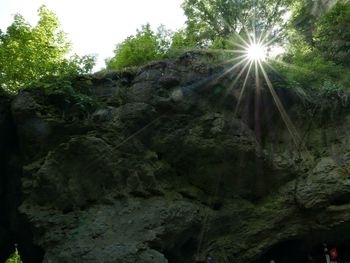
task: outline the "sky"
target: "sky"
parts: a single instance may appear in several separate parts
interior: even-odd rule
[[[0,28],[4,31],[12,23],[14,14],[20,13],[30,24],[35,25],[38,19],[37,14],[38,8],[43,4],[56,13],[61,23],[63,31],[66,32],[73,45],[73,52],[82,55],[93,54],[97,55],[97,64],[94,70],[98,70],[104,67],[104,59],[113,56],[113,51],[116,44],[122,42],[128,35],[133,35],[140,26],[149,22],[154,30],[163,23],[168,29],[175,30],[181,28],[185,21],[185,17],[180,6],[183,0],[0,0]]]

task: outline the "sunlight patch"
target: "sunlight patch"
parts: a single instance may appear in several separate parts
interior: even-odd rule
[[[267,52],[266,47],[259,43],[250,43],[246,50],[246,54],[249,60],[252,61],[265,61],[267,56]]]

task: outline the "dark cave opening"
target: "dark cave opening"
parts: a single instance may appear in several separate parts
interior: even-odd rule
[[[173,249],[172,250],[164,251],[164,253],[166,257],[170,263],[182,262],[187,263],[192,263],[193,261],[193,256],[192,256],[196,250],[197,246],[197,240],[191,238],[187,240],[187,241]]]
[[[290,240],[282,242],[272,246],[269,250],[264,253],[263,256],[255,263],[268,263],[272,262],[279,263],[326,263],[326,259],[325,246],[326,245],[328,252],[328,256],[331,249],[336,248],[338,256],[337,261],[339,263],[350,263],[350,239],[337,241],[331,238],[330,241],[324,240],[324,242],[315,239],[313,243],[308,240]]]
[[[168,240],[167,245],[168,246],[164,246],[164,242],[162,246],[160,243],[156,244],[151,244],[150,248],[151,247],[159,251],[164,254],[165,258],[167,259],[169,263],[179,263],[177,262],[186,263],[192,263],[196,262],[196,254],[198,249],[199,243],[199,239],[201,227],[200,225],[191,225],[193,226],[180,233],[166,237],[161,240]]]
[[[307,245],[301,240],[291,240],[280,243],[279,243],[273,246],[266,252],[264,254],[257,262],[262,263],[270,263],[271,260],[273,260],[277,263],[285,263],[308,262],[308,254]]]

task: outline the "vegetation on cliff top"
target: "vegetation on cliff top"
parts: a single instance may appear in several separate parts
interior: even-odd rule
[[[185,27],[177,32],[171,32],[163,26],[159,27],[155,33],[148,24],[142,25],[135,35],[130,36],[116,46],[113,57],[106,60],[106,70],[118,70],[129,67],[141,66],[151,61],[167,58],[170,59],[187,50],[203,50],[215,53],[215,62],[226,62],[238,57],[233,53],[240,49],[241,41],[250,41],[253,31],[257,38],[265,35],[264,43],[269,42],[267,46],[268,52],[273,53],[272,48],[284,48],[284,53],[270,58],[268,62],[284,79],[284,86],[295,87],[309,90],[322,90],[328,92],[343,90],[350,86],[349,62],[350,48],[349,42],[350,34],[349,22],[350,12],[350,3],[339,1],[329,12],[317,18],[310,10],[310,6],[305,1],[275,0],[252,1],[248,0],[241,1],[209,0],[202,1],[194,0],[185,0],[182,6],[187,19]],[[0,85],[5,91],[15,92],[22,87],[33,87],[35,82],[54,83],[69,79],[74,76],[91,72],[95,57],[74,55],[69,57],[71,46],[60,26],[57,16],[43,5],[38,11],[39,21],[34,28],[19,14],[15,15],[13,23],[8,27],[6,32],[0,32]]]
[[[304,1],[291,1],[287,0],[279,1],[268,0],[260,1],[243,1],[235,2],[221,0],[209,1],[185,0],[182,6],[187,17],[186,27],[174,33],[161,29],[167,34],[156,33],[152,31],[148,25],[142,27],[135,36],[131,36],[116,46],[114,57],[106,61],[107,69],[119,69],[124,67],[139,66],[154,60],[164,58],[170,58],[182,51],[189,50],[204,50],[215,53],[221,63],[235,58],[233,51],[240,48],[240,37],[248,41],[252,31],[259,37],[263,34],[267,35],[265,42],[271,42],[272,46],[267,48],[282,47],[285,51],[278,59],[272,58],[269,62],[286,81],[285,86],[302,88],[309,91],[315,90],[329,92],[339,91],[350,86],[349,69],[350,41],[349,17],[350,3],[339,2],[328,12],[319,18],[312,15],[309,4]]]

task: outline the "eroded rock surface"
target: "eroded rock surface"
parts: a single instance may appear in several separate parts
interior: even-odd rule
[[[35,243],[44,249],[44,263],[85,262],[160,262],[194,262],[196,256],[201,258],[209,251],[221,262],[258,262],[274,246],[289,240],[306,240],[311,246],[328,239],[334,242],[343,242],[345,233],[350,234],[350,154],[347,145],[350,138],[346,105],[340,115],[326,123],[314,121],[310,126],[304,124],[316,116],[306,115],[304,106],[291,91],[277,91],[303,139],[304,147],[296,147],[268,93],[264,91],[265,103],[260,110],[262,115],[258,134],[254,117],[254,80],[243,99],[239,114],[234,113],[240,90],[227,91],[238,72],[222,75],[226,68],[207,64],[209,54],[189,52],[173,62],[166,61],[150,64],[136,72],[126,72],[89,76],[76,80],[75,87],[98,101],[94,109],[89,111],[74,102],[66,103],[63,108],[61,95],[49,96],[39,90],[22,90],[12,101],[11,109],[23,161],[21,178],[23,198],[19,209],[29,222]]]

